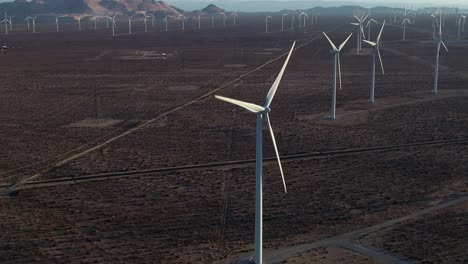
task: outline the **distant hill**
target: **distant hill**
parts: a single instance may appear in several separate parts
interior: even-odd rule
[[[162,1],[150,0],[33,0],[29,2],[24,0],[17,0],[13,2],[0,3],[0,13],[6,12],[10,15],[18,17],[24,17],[29,15],[52,14],[109,14],[119,12],[119,13],[152,12],[161,15],[167,15],[178,16],[185,11],[171,6]]]
[[[225,11],[225,10],[220,8],[213,4],[209,4],[208,6],[201,10],[202,11],[207,14],[215,14],[224,13]]]

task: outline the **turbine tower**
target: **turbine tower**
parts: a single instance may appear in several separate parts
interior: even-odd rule
[[[266,33],[270,32],[268,30],[268,20],[273,18],[270,16],[266,16],[265,21],[265,29],[266,29],[265,33]]]
[[[55,20],[56,22],[56,32],[59,32],[59,19],[65,17],[63,16],[58,16],[58,18],[57,16]]]
[[[32,19],[32,17],[28,16],[23,20],[27,22],[27,27],[29,33],[30,30],[30,19]]]
[[[281,26],[282,24],[282,32],[284,32],[284,17],[289,15],[287,14],[283,14],[282,17]]]
[[[376,53],[377,53],[380,63],[382,71],[382,74],[384,74],[384,69],[382,60],[379,48],[381,36],[385,25],[385,19],[384,21],[379,34],[377,37],[376,42],[373,42],[366,40],[363,41],[365,42],[372,46],[373,49],[372,54],[371,83],[370,97],[369,101],[370,103],[374,103],[375,99],[375,73]]]
[[[441,44],[448,53],[448,50],[444,42],[443,43],[442,32],[442,14],[440,14],[439,27],[439,37],[437,41],[436,52],[435,65],[434,82],[433,93],[436,94],[438,93],[438,78],[439,60],[440,50]]]
[[[323,33],[329,42],[332,48],[333,49],[329,52],[333,54],[334,65],[333,68],[334,69],[333,74],[333,80],[332,99],[332,103],[331,114],[330,119],[336,120],[336,95],[337,73],[337,65],[338,67],[338,74],[340,86],[340,91],[341,89],[341,69],[339,55],[342,49],[352,35],[352,33],[348,36],[346,40],[337,48],[324,31]]]
[[[167,15],[166,15],[164,20],[165,24],[165,30],[167,33],[168,29],[168,20],[169,16]]]
[[[366,17],[364,12],[361,17],[362,18],[359,18],[356,16],[353,17],[358,20],[358,23],[350,23],[353,25],[358,26],[357,43],[357,54],[359,54],[362,47],[361,45],[362,43],[363,38],[365,38],[364,27],[363,25],[366,20],[368,16],[368,14]]]
[[[411,22],[408,18],[404,18],[402,22],[403,28],[403,40],[406,40],[406,25],[407,23],[411,24]]]
[[[285,192],[287,192],[286,185],[282,168],[279,154],[269,116],[271,110],[270,107],[272,101],[278,88],[285,70],[295,46],[295,42],[294,42],[286,60],[279,74],[267,94],[264,106],[261,106],[253,104],[220,96],[214,96],[218,99],[241,107],[256,114],[256,175],[256,192],[255,215],[255,264],[263,264],[262,242],[263,244],[263,163],[263,141],[262,136],[263,120],[266,119],[268,126],[279,167]]]
[[[233,13],[229,15],[232,16],[233,16],[233,25],[236,25],[236,20],[238,16],[238,14],[237,13]]]

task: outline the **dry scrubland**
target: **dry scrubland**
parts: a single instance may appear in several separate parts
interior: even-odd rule
[[[408,215],[422,209],[467,196],[467,161],[468,115],[466,82],[468,77],[467,45],[449,46],[450,52],[441,54],[440,95],[431,95],[434,45],[428,40],[430,28],[407,29],[408,42],[402,43],[400,27],[388,25],[384,33],[382,51],[386,74],[377,76],[375,106],[367,103],[370,80],[370,57],[367,50],[357,57],[354,36],[342,53],[343,90],[337,92],[337,121],[323,120],[329,111],[332,64],[328,43],[320,37],[320,30],[328,31],[337,44],[353,29],[348,18],[321,18],[320,25],[293,32],[262,34],[262,17],[248,17],[236,28],[194,31],[191,23],[187,32],[175,31],[159,33],[159,26],[147,34],[139,33],[113,39],[105,28],[97,31],[48,33],[54,29],[43,27],[43,33],[34,35],[18,31],[8,37],[9,52],[1,56],[0,113],[0,143],[3,147],[0,156],[0,190],[35,175],[34,181],[46,181],[102,173],[150,169],[254,158],[254,115],[215,100],[209,92],[224,87],[215,93],[260,104],[283,62],[282,58],[256,70],[260,66],[284,53],[295,38],[301,44],[311,41],[295,52],[273,104],[271,116],[281,154],[285,155],[456,139],[463,141],[352,153],[285,159],[284,166],[289,193],[283,194],[277,165],[273,162],[265,163],[264,210],[264,241],[268,256],[278,249],[317,241]],[[254,196],[254,165],[247,163],[152,173],[143,173],[117,178],[20,190],[17,196],[0,196],[0,263],[51,262],[152,262],[175,263],[228,262],[235,256],[250,254],[253,248]],[[424,263],[461,263],[467,261],[463,246],[466,230],[466,206],[465,202],[359,237],[359,243],[407,260]],[[285,263],[322,263],[328,261],[352,263],[382,263],[378,259],[337,247],[320,247],[284,258]],[[145,122],[145,126],[83,155],[75,156]],[[273,149],[266,143],[264,156],[273,157]],[[281,28],[276,20],[270,28]],[[236,80],[240,76],[253,70],[251,74]]]

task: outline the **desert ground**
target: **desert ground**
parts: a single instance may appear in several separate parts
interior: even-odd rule
[[[251,15],[239,18],[237,26],[229,22],[225,29],[218,18],[214,29],[206,19],[199,31],[197,22],[188,20],[184,32],[177,21],[171,21],[168,33],[160,21],[145,34],[142,23],[135,23],[134,34],[128,36],[125,22],[117,23],[117,37],[102,22],[96,30],[88,23],[80,33],[74,24],[64,23],[59,33],[53,24],[38,25],[39,34],[28,33],[22,24],[2,39],[10,48],[0,56],[0,136],[0,263],[236,263],[253,255],[255,187],[255,115],[215,99],[216,94],[261,104],[277,74],[293,41],[298,42],[272,106],[271,118],[284,168],[288,193],[284,192],[270,137],[264,132],[264,259],[269,263],[466,263],[468,199],[468,37],[457,38],[454,23],[446,25],[448,52],[441,51],[438,95],[432,93],[435,48],[429,18],[407,27],[407,41],[401,41],[402,25],[389,22],[384,30],[381,51],[386,75],[377,67],[375,104],[369,104],[371,49],[363,43],[363,51],[357,56],[355,33],[341,53],[342,88],[337,95],[337,120],[327,120],[331,106],[332,58],[323,31],[338,45],[354,30],[351,17],[321,16],[318,24],[292,30],[288,20],[282,33],[280,18],[275,17],[270,24],[271,33],[264,33],[264,17]],[[375,38],[381,26],[373,25],[371,38]]]

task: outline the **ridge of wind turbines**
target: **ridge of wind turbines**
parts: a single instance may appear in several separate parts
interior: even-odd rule
[[[262,137],[263,131],[263,121],[266,120],[272,141],[280,171],[283,183],[285,194],[287,191],[284,175],[276,142],[269,115],[270,111],[271,111],[270,106],[278,88],[295,46],[296,42],[294,42],[279,74],[270,89],[265,100],[264,106],[262,106],[233,99],[216,95],[215,98],[241,107],[255,114],[256,114],[256,182],[255,223],[255,264],[263,264],[263,203],[263,141]]]

